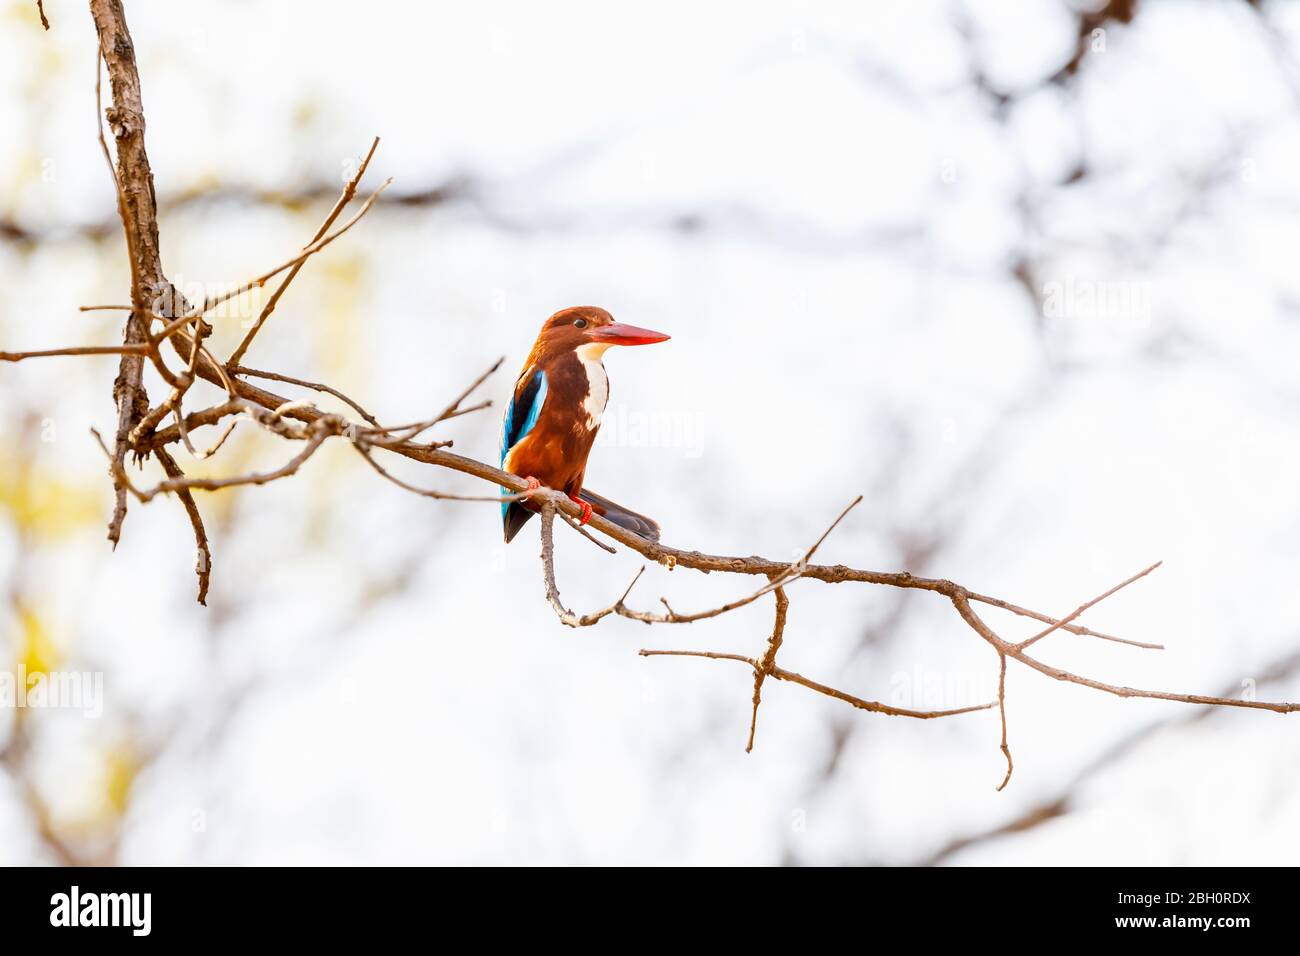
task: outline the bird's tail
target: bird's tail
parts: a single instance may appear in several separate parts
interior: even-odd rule
[[[660,535],[660,526],[653,520],[621,506],[583,487],[578,496],[592,505],[593,512],[622,527],[652,542],[658,542]]]
[[[660,527],[655,521],[621,506],[585,488],[580,491],[579,496],[590,504],[594,513],[604,517],[613,523],[656,543],[660,536]],[[510,542],[535,513],[535,509],[521,502],[510,502],[503,505],[503,515],[505,542]],[[509,494],[508,490],[503,488],[503,494]]]
[[[520,502],[510,502],[503,504],[503,519],[505,540],[508,544],[518,532],[528,521],[535,512],[528,509]],[[510,490],[502,488],[503,494],[510,494]]]

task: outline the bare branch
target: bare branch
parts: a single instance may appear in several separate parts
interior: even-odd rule
[[[1289,713],[1300,711],[1300,703],[1260,701],[1190,694],[1153,691],[1113,685],[1080,676],[1044,663],[1020,651],[1017,645],[1006,642],[988,627],[970,607],[968,596],[958,590],[949,595],[962,618],[981,636],[1000,652],[1053,679],[1077,684],[1117,696],[1165,700],[1185,703],[1267,710],[1279,713]]]
[[[192,413],[184,417],[184,429],[188,432],[203,426],[215,424],[224,418],[238,414],[246,410],[251,405],[241,398]],[[153,449],[180,440],[181,436],[180,424],[141,437],[142,449],[146,454]]]
[[[997,706],[997,701],[948,710],[920,711],[888,705],[875,701],[858,698],[775,665],[769,675],[778,680],[795,683],[825,695],[845,702],[858,709],[870,712],[916,719],[936,719],[987,710]],[[641,657],[691,657],[742,662],[755,669],[761,666],[760,661],[739,654],[704,651],[682,650],[642,649],[638,652]]]
[[[581,536],[599,548],[610,554],[617,554],[617,549],[599,540],[590,534],[583,525],[576,520],[560,511],[559,515],[566,524],[574,530]]]
[[[775,617],[772,633],[769,638],[766,652],[755,668],[752,701],[752,712],[748,740],[745,749],[747,753],[752,752],[755,737],[758,712],[761,701],[761,691],[765,678],[775,670],[776,655],[783,641],[785,625],[789,604],[788,598],[783,588],[777,587],[774,592],[775,598]]]
[[[620,598],[609,606],[589,614],[577,615],[563,605],[556,583],[554,567],[553,523],[556,510],[555,500],[548,497],[543,500],[541,507],[541,555],[546,597],[562,623],[573,628],[590,626],[622,608],[624,601],[645,570],[643,565]]]
[[[103,114],[100,109],[100,73],[97,61],[96,88],[96,114],[102,151],[113,173],[114,185],[131,267],[131,299],[133,310],[128,316],[123,339],[126,347],[146,342],[145,288],[161,288],[165,279],[161,265],[153,176],[144,143],[145,123],[134,49],[120,0],[91,0],[90,7],[99,39],[99,53],[108,71],[113,103],[107,113],[117,146],[117,164],[114,168],[103,132]],[[130,430],[149,405],[143,384],[143,359],[137,354],[124,354],[112,389],[119,415],[112,459],[114,472],[123,472]],[[126,494],[118,484],[114,512],[109,525],[108,538],[116,548],[126,513]]]
[[[377,473],[395,485],[420,496],[438,500],[473,501],[480,501],[498,503],[507,503],[519,500],[526,496],[520,494],[487,496],[471,496],[454,494],[416,487],[394,476],[375,461],[368,448],[357,442],[353,443],[358,452]]]
[[[623,605],[621,601],[596,615],[577,616],[565,610],[561,617],[562,621],[572,626],[589,626],[610,613],[649,624],[660,623],[690,623],[719,616],[746,606],[802,576],[806,563],[850,510],[863,499],[859,494],[838,516],[801,558],[777,572],[770,574],[768,583],[748,595],[723,605],[699,612],[684,614],[674,611],[665,599],[660,599],[667,613],[657,613],[632,610]],[[548,595],[554,586],[552,565],[547,572],[552,576],[548,586]],[[549,534],[550,523],[543,522],[543,538]],[[548,545],[543,541],[543,557],[544,563]],[[569,621],[588,621],[588,624],[573,624]],[[557,607],[557,614],[564,609]]]
[[[197,600],[199,604],[205,605],[211,577],[211,550],[201,514],[189,488],[183,487],[177,489],[177,494],[183,505],[190,520],[195,537],[196,551],[196,573],[198,577],[198,591]],[[155,453],[169,479],[176,480],[183,480],[185,475],[167,449],[159,447]]]
[[[1014,769],[1014,765],[1008,743],[1007,719],[1005,702],[1007,661],[1005,654],[999,654],[999,678],[997,702],[999,710],[1001,726],[1001,743],[1000,748],[1005,757],[1007,764],[1006,774],[996,789],[1000,792],[1006,787],[1010,780]]]
[[[17,362],[32,358],[66,356],[78,356],[107,354],[126,355],[145,355],[149,350],[149,346],[129,344],[120,346],[94,346],[72,347],[22,352],[12,352],[0,351],[0,361]]]

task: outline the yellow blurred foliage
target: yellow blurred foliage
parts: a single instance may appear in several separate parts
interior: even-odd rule
[[[362,295],[367,274],[367,260],[362,254],[345,254],[332,257],[322,272],[322,288],[325,304],[323,321],[318,323],[317,349],[323,366],[334,379],[353,380],[357,367],[364,367],[366,338],[362,304]]]
[[[48,477],[35,477],[5,470],[0,472],[0,511],[8,515],[20,531],[47,537],[57,537],[72,533],[103,518],[103,490],[92,491],[87,487],[65,484]]]
[[[62,837],[86,841],[94,840],[115,832],[129,807],[131,790],[141,767],[139,755],[129,744],[111,744],[96,757],[95,766],[80,783],[80,791],[75,798],[50,816],[50,824]]]
[[[128,807],[130,791],[140,767],[135,753],[127,747],[119,746],[111,749],[105,755],[103,773],[103,796],[109,812],[114,818],[120,818]]]
[[[62,660],[62,655],[52,639],[44,623],[38,615],[25,607],[17,608],[20,630],[18,650],[18,658],[28,679],[37,674],[45,675],[59,667]]]

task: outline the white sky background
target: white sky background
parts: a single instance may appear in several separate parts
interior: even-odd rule
[[[1151,652],[1056,633],[1038,648],[1043,659],[1116,684],[1207,694],[1239,687],[1300,644],[1291,604],[1298,535],[1300,147],[1300,17],[1293,6],[1144,1],[1132,27],[1112,24],[1071,82],[1044,83],[1073,52],[1076,21],[1063,3],[661,5],[641,16],[598,4],[359,8],[353,3],[129,3],[158,195],[337,188],[376,134],[383,138],[367,184],[392,176],[397,195],[460,183],[450,203],[379,209],[305,268],[248,357],[248,364],[336,384],[386,420],[412,421],[441,407],[500,354],[507,364],[484,391],[500,403],[541,322],[556,308],[587,302],[674,336],[667,345],[609,354],[610,422],[587,471],[590,486],[658,518],[675,547],[795,557],[858,492],[868,497],[822,548],[825,562],[938,575],[1049,613],[1063,613],[1159,558],[1166,566],[1088,615],[1092,627],[1168,646]],[[1007,699],[1016,773],[1004,793],[996,711],[920,723],[861,713],[795,686],[767,682],[754,754],[744,754],[752,677],[736,663],[637,658],[641,646],[762,652],[770,603],[692,626],[651,628],[618,618],[577,633],[561,627],[543,598],[534,524],[504,548],[495,506],[426,501],[384,483],[343,446],[324,449],[295,479],[199,500],[215,530],[212,607],[194,606],[189,527],[174,500],[132,507],[118,553],[109,555],[101,523],[34,547],[0,524],[0,581],[19,582],[43,611],[70,663],[106,671],[106,716],[45,715],[32,773],[69,821],[93,792],[97,755],[117,741],[159,749],[135,782],[117,857],[123,862],[910,863],[1070,792],[1068,810],[1047,824],[948,856],[953,863],[1293,863],[1300,838],[1298,719],[1236,710],[1195,721],[1185,704],[1124,700],[1057,683],[1011,664]],[[112,218],[115,200],[94,136],[93,33],[83,5],[46,4],[55,29],[42,35],[25,3],[0,10],[0,218],[47,236],[36,246],[0,241],[0,347],[17,350],[115,339],[117,318],[77,314],[77,304],[123,300],[128,276],[119,238],[91,244],[74,227]],[[933,708],[981,701],[996,687],[996,658],[939,597],[802,581],[794,586],[782,665],[864,697]],[[57,429],[42,443],[12,414],[0,419],[0,447],[46,478],[83,489],[107,519],[112,495],[87,427],[111,428],[112,359],[68,359],[0,367],[0,399]],[[161,220],[165,268],[176,283],[227,287],[282,261],[309,238],[333,196],[297,210],[242,200],[171,207]],[[560,589],[580,611],[609,603],[640,564],[559,534]],[[698,610],[742,595],[753,582],[651,568],[632,602]],[[0,789],[0,863],[44,859],[9,777]],[[250,431],[211,472],[275,468],[291,451]],[[497,410],[449,424],[458,452],[495,459]],[[483,493],[470,479],[397,463],[393,469],[423,486]],[[1169,722],[1075,787],[1073,778],[1128,734]],[[1296,677],[1259,687],[1260,698],[1300,698]],[[225,351],[240,337],[236,314],[217,330]],[[1013,98],[1000,113],[974,73]],[[1017,639],[1035,629],[987,614]]]

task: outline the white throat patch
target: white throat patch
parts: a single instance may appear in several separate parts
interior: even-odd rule
[[[602,363],[603,354],[611,345],[607,343],[589,343],[579,347],[574,351],[580,361],[587,376],[588,390],[583,402],[583,409],[587,417],[586,425],[589,430],[598,428],[608,400],[608,379]]]

